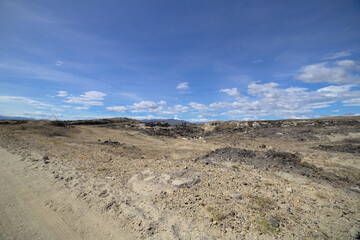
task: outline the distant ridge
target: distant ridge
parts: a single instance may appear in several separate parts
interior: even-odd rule
[[[142,122],[165,122],[171,125],[178,125],[187,124],[191,124],[193,123],[184,120],[170,119],[144,119],[146,120],[142,120]]]
[[[0,115],[0,119],[3,120],[7,119],[12,120],[34,120],[33,118],[19,117],[12,116],[8,116]]]

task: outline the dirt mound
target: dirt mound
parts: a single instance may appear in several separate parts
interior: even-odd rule
[[[332,184],[337,185],[350,182],[349,179],[340,177],[330,172],[326,172],[322,169],[303,161],[302,160],[300,155],[287,152],[278,152],[273,150],[265,151],[266,152],[226,147],[216,150],[194,160],[199,161],[207,165],[210,164],[230,166],[235,169],[239,166],[236,164],[245,164],[252,165],[255,169],[266,170],[272,169],[276,171],[280,171],[288,173],[298,174],[306,177],[325,180]]]
[[[356,118],[343,119],[327,119],[305,120],[287,120],[265,121],[252,121],[230,122],[208,122],[203,127],[207,133],[208,136],[215,134],[216,135],[223,135],[236,134],[247,139],[270,138],[288,139],[302,141],[314,141],[319,140],[319,136],[325,136],[336,133],[341,134],[352,132],[357,132],[360,126],[360,121]]]
[[[158,125],[155,127],[148,128],[143,130],[143,132],[151,136],[159,136],[176,137],[180,137],[195,138],[203,135],[204,130],[203,129],[197,126],[182,125],[164,126],[160,126]]]
[[[145,126],[148,127],[169,127],[170,125],[169,123],[160,121],[161,122],[145,122]]]
[[[331,145],[323,145],[321,144],[317,147],[314,149],[319,149],[325,151],[339,152],[350,153],[355,153],[360,154],[360,146],[354,144],[348,143],[347,144]]]
[[[207,164],[214,164],[219,163],[230,162],[234,164],[239,163],[245,163],[253,166],[257,169],[268,169],[273,168],[285,171],[292,171],[301,166],[301,159],[299,155],[285,152],[278,152],[271,150],[264,152],[252,150],[242,149],[228,147],[224,148],[218,149],[209,153],[202,157],[197,158],[195,161],[201,161]]]
[[[107,140],[103,142],[102,141],[101,145],[105,145],[118,146],[126,146],[124,145],[126,144],[115,141]]]

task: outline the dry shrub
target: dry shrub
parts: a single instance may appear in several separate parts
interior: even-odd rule
[[[256,230],[257,230],[262,234],[276,233],[280,232],[281,229],[279,228],[273,227],[271,223],[267,220],[263,218],[261,218],[256,220]]]
[[[211,215],[211,218],[216,221],[219,222],[223,220],[228,215],[224,213],[214,207],[210,206],[207,206],[206,209]]]
[[[262,211],[267,211],[270,209],[274,208],[276,205],[275,201],[267,197],[257,196],[259,195],[248,194],[247,197],[248,199],[249,197],[250,201],[249,207],[255,210]]]

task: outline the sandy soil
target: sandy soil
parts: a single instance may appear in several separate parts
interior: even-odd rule
[[[132,239],[130,232],[120,231],[108,226],[115,226],[115,224],[105,219],[99,214],[95,213],[73,196],[60,185],[52,184],[47,178],[46,174],[41,175],[27,171],[27,167],[22,160],[20,162],[20,157],[10,153],[0,147],[0,211],[1,220],[0,223],[0,239]]]
[[[0,239],[228,239],[356,239],[360,226],[360,118],[341,118],[303,121],[245,122],[209,123],[203,126],[174,126],[147,124],[127,119],[53,123],[45,121],[3,121],[0,125],[1,186]]]

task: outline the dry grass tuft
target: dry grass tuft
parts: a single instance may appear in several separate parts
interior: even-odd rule
[[[211,218],[215,221],[219,222],[226,218],[227,214],[224,213],[214,207],[210,206],[207,206],[206,209],[211,215]]]
[[[249,198],[250,202],[249,207],[252,209],[260,211],[267,211],[275,207],[276,207],[276,202],[271,199],[267,197],[263,197],[258,195],[250,194],[249,194],[245,197]]]
[[[281,229],[279,228],[273,227],[271,223],[264,218],[260,218],[255,221],[256,223],[256,230],[260,232],[261,234],[278,233],[279,233]]]

